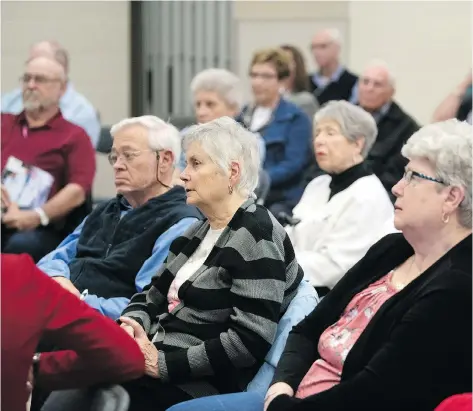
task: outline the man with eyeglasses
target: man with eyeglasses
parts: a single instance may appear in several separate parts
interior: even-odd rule
[[[15,254],[28,253],[36,261],[56,247],[68,232],[72,231],[76,224],[73,219],[86,212],[85,207],[87,197],[90,193],[95,173],[95,153],[89,138],[84,130],[64,119],[59,108],[59,101],[65,90],[66,84],[66,77],[63,67],[54,60],[46,57],[38,57],[29,61],[22,77],[24,110],[18,115],[2,114],[1,132],[2,206],[2,252]],[[24,195],[31,195],[33,186],[20,196],[16,196],[3,185],[4,180],[11,167],[6,168],[7,163],[16,164],[21,161],[25,167],[33,166],[49,174],[52,184],[45,187],[43,201],[33,196],[30,201],[25,201]]]
[[[131,297],[150,283],[152,276],[156,274],[168,254],[171,243],[203,215],[194,207],[187,205],[185,189],[181,186],[172,186],[174,171],[181,152],[181,140],[178,129],[153,116],[144,116],[123,120],[111,128],[113,144],[109,159],[114,172],[117,196],[96,206],[90,215],[57,248],[38,263],[38,267],[79,298],[83,292],[84,301],[105,315],[116,320],[127,305]]]
[[[94,147],[96,147],[99,140],[101,127],[98,112],[85,96],[79,93],[74,87],[71,81],[67,79],[65,92],[61,97],[59,105],[64,118],[73,123],[81,127],[86,131],[90,138]],[[41,41],[36,43],[30,48],[28,60],[41,56],[48,57],[56,61],[63,66],[67,78],[69,71],[69,56],[67,50],[55,41]],[[23,109],[23,100],[22,89],[21,87],[3,95],[1,101],[1,113],[19,114]]]
[[[403,174],[407,161],[401,154],[401,149],[405,142],[420,128],[415,120],[408,114],[393,100],[396,86],[394,75],[387,64],[380,60],[372,60],[365,68],[360,77],[358,84],[358,105],[370,113],[376,121],[378,129],[378,135],[375,143],[368,154],[366,161],[383,184],[393,202],[395,198],[391,191],[392,187],[399,181]]]
[[[341,64],[340,60],[340,56],[342,44],[340,30],[333,29],[324,29],[317,32],[311,42],[310,49],[319,71],[309,74],[309,79],[310,91],[313,93],[320,105],[332,100],[344,100],[351,101],[354,97],[356,90],[357,76]]]

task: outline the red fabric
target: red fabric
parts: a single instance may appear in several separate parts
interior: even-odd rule
[[[472,411],[472,394],[470,393],[455,395],[443,401],[434,411]]]
[[[89,137],[83,129],[69,122],[63,118],[60,112],[45,125],[38,128],[28,128],[24,112],[18,115],[2,114],[1,119],[1,169],[3,169],[9,157],[13,156],[23,161],[27,164],[36,166],[52,174],[54,178],[54,183],[51,190],[50,198],[69,183],[75,183],[81,186],[86,193],[90,192],[95,174],[95,152]]]
[[[32,357],[39,342],[43,338],[55,345],[72,351],[61,351],[42,354],[36,384],[52,390],[87,386],[101,382],[118,382],[138,378],[144,374],[144,358],[137,344],[113,321],[103,316],[60,286],[37,268],[30,256],[1,254],[1,409],[11,411],[24,411],[28,395],[26,388],[27,374],[32,362]]]

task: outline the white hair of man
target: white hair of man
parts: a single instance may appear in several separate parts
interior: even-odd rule
[[[465,197],[459,207],[459,222],[463,227],[471,228],[472,224],[472,170],[473,128],[470,124],[454,119],[426,125],[411,136],[402,149],[402,155],[408,159],[417,158],[427,159],[434,168],[436,177],[448,185],[464,187]]]
[[[342,45],[342,38],[340,30],[339,30],[335,28],[329,28],[325,30],[324,30],[329,36],[333,42],[341,47]]]
[[[260,164],[259,144],[256,135],[247,130],[232,118],[228,117],[222,117],[207,123],[191,127],[184,137],[183,145],[186,152],[191,143],[198,142],[202,148],[210,158],[224,173],[228,175],[232,162],[237,162],[240,166],[240,179],[234,188],[242,196],[252,196],[258,183]]]
[[[214,92],[229,106],[233,108],[237,111],[240,111],[244,103],[243,88],[241,81],[235,74],[225,69],[217,68],[209,68],[198,73],[193,79],[190,86],[194,98],[199,91]]]
[[[325,104],[314,116],[314,125],[323,120],[333,120],[339,125],[342,135],[350,141],[355,141],[364,136],[365,142],[361,154],[365,159],[376,140],[378,131],[376,123],[373,116],[360,107],[352,104],[346,101],[331,101]]]
[[[386,71],[388,78],[388,82],[391,86],[393,88],[397,87],[396,86],[396,78],[391,68],[384,60],[376,58],[377,59],[373,59],[365,66],[365,70],[369,68],[381,68],[385,71]]]
[[[140,126],[144,128],[148,131],[148,141],[150,149],[156,152],[163,150],[168,150],[172,152],[174,160],[172,164],[176,165],[180,158],[181,154],[181,137],[177,128],[161,119],[155,116],[149,115],[143,116],[124,119],[111,127],[110,133],[113,139],[117,133],[125,128],[133,126]]]

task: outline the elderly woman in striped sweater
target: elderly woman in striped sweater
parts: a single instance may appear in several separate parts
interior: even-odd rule
[[[257,372],[274,340],[279,319],[295,295],[303,275],[286,232],[269,211],[254,202],[252,193],[257,184],[260,161],[256,137],[229,117],[223,117],[208,123],[193,127],[185,136],[186,167],[180,175],[185,185],[188,203],[197,206],[207,218],[193,225],[185,234],[174,241],[166,261],[145,291],[134,296],[120,318],[122,327],[132,335],[141,347],[146,359],[146,377],[123,384],[130,396],[130,410],[164,410],[174,404],[197,397],[242,391]],[[77,391],[73,397],[70,393],[54,393],[42,410],[73,410],[77,402]],[[92,399],[93,390],[81,394]]]

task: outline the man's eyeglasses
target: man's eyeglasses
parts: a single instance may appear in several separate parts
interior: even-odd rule
[[[445,182],[436,178],[428,176],[424,174],[411,170],[406,170],[404,173],[403,178],[407,183],[408,184],[411,182],[413,177],[416,177],[434,182],[444,185],[448,185]]]
[[[21,76],[19,80],[24,84],[28,84],[32,79],[36,84],[45,84],[53,82],[61,81],[61,79],[57,78],[50,78],[46,76],[42,75],[23,74],[25,75]]]
[[[143,153],[153,151],[151,150],[147,150],[139,151],[141,150],[138,150],[134,151],[125,151],[121,153],[111,152],[108,156],[108,160],[111,166],[114,166],[118,160],[119,159],[121,159],[124,163],[128,164],[132,162],[135,158],[139,156]]]

